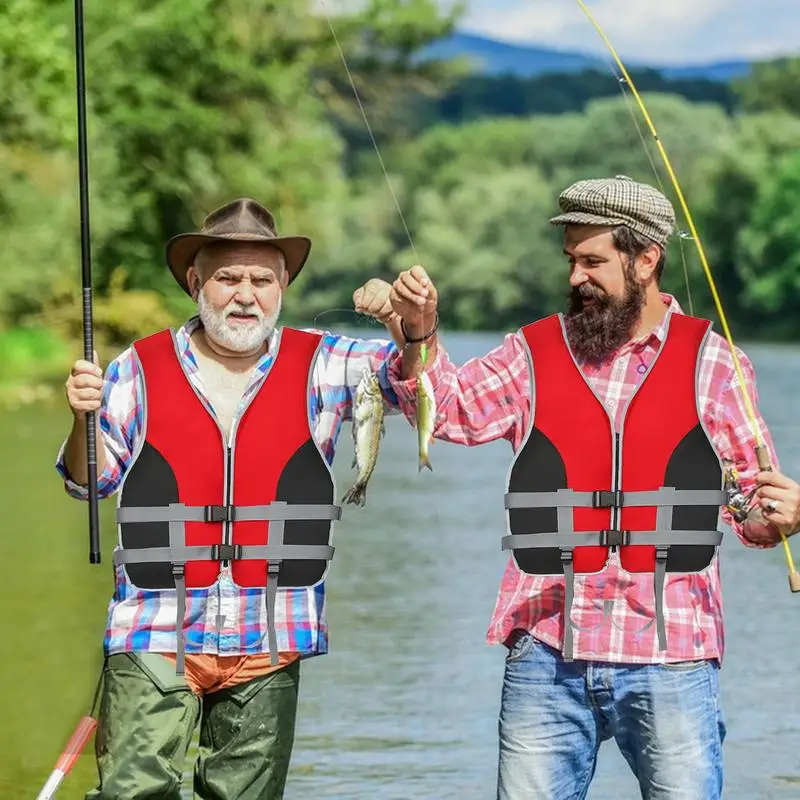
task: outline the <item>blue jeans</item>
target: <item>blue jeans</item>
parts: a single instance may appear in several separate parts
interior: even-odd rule
[[[526,634],[517,631],[509,646],[505,668],[499,726],[498,800],[584,800],[593,777],[600,743],[613,737],[636,777],[644,800],[720,800],[723,780],[722,755],[725,727],[718,703],[718,667],[716,662],[702,661],[670,665],[620,665],[603,662],[564,661],[560,653]]]

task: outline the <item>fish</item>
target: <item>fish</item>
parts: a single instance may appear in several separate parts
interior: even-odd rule
[[[352,431],[354,450],[354,457],[351,467],[357,470],[357,476],[353,485],[344,495],[342,503],[356,504],[362,507],[366,504],[366,494],[367,486],[377,462],[381,438],[385,435],[385,426],[384,422],[385,410],[381,388],[377,374],[365,368],[355,392],[352,419]]]
[[[433,471],[429,456],[428,449],[431,442],[436,411],[436,404],[433,387],[426,371],[422,370],[416,378],[416,394],[417,398],[416,417],[416,425],[418,433],[418,444],[419,454],[418,473],[425,468]]]

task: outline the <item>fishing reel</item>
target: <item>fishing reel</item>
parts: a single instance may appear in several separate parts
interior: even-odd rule
[[[745,494],[738,480],[738,474],[732,466],[725,472],[725,483],[724,488],[728,495],[728,502],[726,505],[727,510],[731,513],[735,521],[742,524],[746,519],[752,507],[752,500],[756,491],[755,487],[750,493]]]

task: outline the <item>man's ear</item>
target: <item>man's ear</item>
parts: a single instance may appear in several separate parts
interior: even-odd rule
[[[194,265],[191,265],[187,271],[187,282],[191,293],[192,299],[196,302],[198,298],[201,286],[201,280],[198,272]]]
[[[641,254],[637,260],[637,265],[636,272],[641,283],[648,283],[655,278],[657,267],[661,257],[661,251],[658,245],[653,244],[644,251]]]

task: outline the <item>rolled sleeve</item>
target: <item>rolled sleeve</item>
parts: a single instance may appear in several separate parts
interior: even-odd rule
[[[416,378],[402,379],[402,353],[396,351],[388,362],[387,369],[388,381],[394,392],[401,412],[412,422],[416,420]],[[437,403],[437,407],[441,407],[444,398],[441,396],[444,385],[444,377],[448,371],[453,372],[454,368],[440,344],[439,344],[433,361],[425,368],[431,383]]]
[[[755,477],[760,470],[756,455],[757,440],[752,428],[755,423],[760,441],[766,448],[772,468],[779,471],[779,463],[773,439],[759,409],[759,400],[754,369],[746,355],[737,348],[737,354],[744,382],[744,388],[731,363],[729,379],[725,382],[720,398],[722,424],[719,431],[723,464],[727,467],[735,469],[740,487],[746,496],[756,488]],[[744,523],[737,522],[728,510],[723,509],[723,521],[732,529],[743,544],[749,548],[768,549],[775,547],[780,541],[779,530],[771,523],[764,523],[763,526],[775,540],[770,543],[759,543],[747,538],[745,529],[763,525],[750,519]],[[743,395],[743,388],[747,393],[756,418],[752,420]]]
[[[98,495],[101,499],[114,495],[121,482],[121,466],[119,462],[109,449],[108,444],[104,439],[98,443],[106,449],[106,462],[104,468],[98,476]],[[60,446],[56,460],[56,470],[63,480],[65,490],[71,497],[81,500],[88,500],[89,495],[88,486],[76,483],[69,474],[64,461],[64,453],[67,439],[65,439]]]
[[[527,358],[519,337],[514,334],[506,334],[503,343],[484,356],[470,359],[458,368],[453,364],[440,342],[434,359],[426,369],[432,384],[436,405],[436,416],[432,433],[436,439],[466,446],[474,446],[502,439],[518,443],[527,420],[531,405]],[[414,424],[416,417],[416,392],[415,379],[402,380],[402,359],[396,356],[390,364],[389,375],[404,415]]]
[[[97,443],[98,448],[103,446],[105,453],[105,466],[98,476],[98,495],[101,499],[111,496],[118,490],[125,472],[131,463],[142,427],[142,408],[139,395],[138,377],[131,347],[110,363],[106,370],[99,414],[100,426],[100,438]],[[55,467],[64,484],[66,493],[75,499],[87,500],[89,496],[88,486],[79,484],[73,480],[66,467],[64,457],[67,439],[65,439],[58,450]]]

